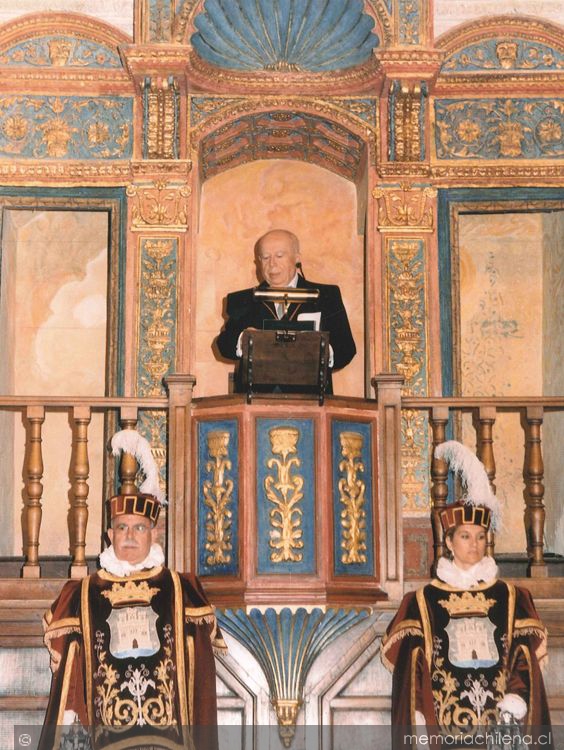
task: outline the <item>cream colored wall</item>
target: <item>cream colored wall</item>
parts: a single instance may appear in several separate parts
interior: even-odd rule
[[[543,344],[544,372],[544,395],[562,396],[564,392],[564,212],[543,214],[544,269],[543,273],[544,285]],[[561,470],[564,451],[564,413],[546,412],[542,434],[545,471],[545,502],[546,506],[547,550],[564,555],[564,487]]]
[[[9,310],[3,310],[13,325],[13,370],[5,375],[0,391],[17,395],[103,395],[105,382],[107,253],[108,217],[104,212],[12,211],[6,212],[3,253],[9,257],[12,268],[13,295]],[[40,554],[68,554],[67,514],[69,505],[69,480],[71,437],[68,414],[47,412],[43,432],[44,487]],[[90,487],[89,499],[90,517],[87,539],[87,553],[96,554],[100,547],[103,440],[102,415],[94,415],[89,429]],[[15,493],[13,499],[13,526],[9,545],[14,554],[21,554],[22,468],[24,464],[25,434],[19,413],[13,419]]]
[[[256,239],[270,228],[287,228],[300,238],[303,269],[307,278],[322,283],[334,283],[340,286],[357,347],[357,354],[350,365],[334,375],[334,391],[339,394],[362,396],[364,351],[363,335],[363,238],[356,233],[356,190],[353,184],[320,167],[305,163],[281,160],[253,162],[225,172],[210,179],[203,185],[196,250],[195,291],[195,332],[196,344],[194,370],[197,380],[195,394],[199,397],[227,393],[228,374],[234,365],[217,361],[210,346],[223,325],[222,310],[226,293],[257,284],[253,252]]]
[[[564,3],[560,0],[434,0],[433,5],[434,28],[435,38],[456,26],[460,24],[490,16],[509,15],[533,16],[556,23],[564,24]]]
[[[543,247],[542,214],[511,214],[464,215],[460,217],[460,309],[461,395],[506,396],[543,395],[543,379],[542,315],[543,307]],[[494,428],[497,495],[504,506],[503,528],[496,536],[496,550],[500,552],[521,551],[526,547],[523,519],[524,505],[522,467],[524,441],[518,415],[498,414]],[[475,448],[475,433],[469,416],[464,420],[463,439],[466,444]]]

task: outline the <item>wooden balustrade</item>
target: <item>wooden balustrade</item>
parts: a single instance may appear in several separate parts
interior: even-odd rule
[[[524,519],[527,541],[527,553],[529,560],[528,574],[532,577],[548,576],[543,543],[545,519],[544,492],[544,467],[542,451],[541,429],[545,411],[564,412],[564,398],[558,397],[444,397],[418,398],[408,397],[401,400],[402,409],[428,412],[432,435],[433,448],[446,438],[448,420],[456,413],[471,413],[476,434],[477,455],[482,461],[494,489],[496,470],[493,429],[499,412],[520,414],[525,446],[523,465],[524,495],[525,500]],[[444,541],[438,515],[446,503],[448,492],[446,463],[433,457],[431,461],[431,473],[432,485],[431,492],[435,563],[444,551]],[[490,534],[488,541],[488,553],[493,555],[493,539]]]
[[[88,429],[94,411],[107,415],[117,412],[121,429],[136,429],[139,410],[168,410],[169,402],[164,398],[143,399],[121,398],[102,398],[10,397],[2,396],[0,400],[0,410],[22,413],[26,434],[26,447],[22,474],[24,478],[24,501],[22,517],[22,535],[24,562],[21,571],[22,579],[37,579],[41,577],[40,551],[43,502],[44,459],[42,446],[44,425],[52,413],[67,412],[70,416],[71,435],[69,486],[68,530],[71,556],[69,577],[80,578],[88,574],[86,555],[86,536],[89,513],[88,505],[90,464],[88,446]],[[135,480],[138,469],[136,459],[128,454],[122,454],[118,472],[120,492],[132,492],[136,490]]]
[[[142,410],[166,410],[168,418],[168,492],[173,509],[168,518],[168,547],[170,564],[179,569],[188,569],[192,554],[193,503],[185,501],[191,497],[194,455],[192,422],[194,408],[202,408],[203,400],[193,401],[194,378],[189,375],[171,375],[166,382],[169,397],[147,399],[111,398],[0,397],[0,410],[21,413],[26,432],[26,450],[22,469],[23,491],[22,531],[24,560],[20,575],[27,580],[42,577],[40,549],[44,557],[50,550],[41,550],[41,530],[44,508],[44,428],[53,412],[68,412],[72,436],[70,457],[66,460],[69,467],[69,519],[70,577],[79,578],[87,574],[86,540],[89,517],[89,483],[91,468],[89,452],[89,432],[94,414],[107,414],[124,429],[136,429]],[[547,572],[543,542],[545,521],[542,425],[546,412],[564,411],[564,398],[515,398],[421,397],[401,396],[401,377],[383,374],[374,380],[379,408],[379,483],[382,488],[384,517],[397,516],[389,522],[385,575],[389,585],[402,586],[401,514],[394,505],[401,492],[401,410],[411,410],[428,415],[433,448],[446,439],[454,416],[463,413],[472,415],[476,438],[476,451],[493,486],[496,478],[496,458],[495,427],[501,413],[519,413],[524,436],[523,475],[523,513],[530,576],[545,577]],[[444,541],[438,515],[448,500],[448,468],[445,462],[430,456],[431,500],[431,517],[434,539],[435,563],[444,552]],[[131,455],[122,454],[118,471],[119,492],[133,492],[136,488],[137,463]],[[493,555],[493,538],[488,540],[488,552]]]

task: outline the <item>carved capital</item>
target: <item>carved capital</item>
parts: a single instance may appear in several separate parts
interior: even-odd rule
[[[165,180],[157,180],[150,183],[128,185],[126,192],[131,201],[131,229],[135,231],[146,230],[150,227],[171,229],[183,232],[187,230],[189,209],[188,200],[192,190],[186,182],[179,183]]]
[[[434,228],[434,206],[437,190],[432,187],[415,187],[407,183],[402,183],[399,188],[395,187],[391,188],[378,187],[373,189],[372,193],[374,198],[378,201],[378,230],[387,232],[402,231],[432,232]]]

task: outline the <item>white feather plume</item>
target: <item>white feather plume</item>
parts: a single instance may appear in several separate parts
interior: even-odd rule
[[[435,449],[435,458],[447,461],[451,470],[459,474],[464,493],[462,500],[467,504],[484,506],[490,509],[492,516],[492,528],[498,528],[500,520],[500,504],[492,490],[490,482],[483,464],[471,450],[459,442],[452,440],[439,444]]]
[[[151,450],[149,442],[136,430],[127,429],[116,432],[111,440],[112,454],[117,457],[121,452],[127,453],[135,457],[139,464],[141,471],[145,474],[145,479],[139,488],[140,492],[153,495],[161,504],[166,505],[166,499],[164,493],[160,488],[159,473],[158,467]]]

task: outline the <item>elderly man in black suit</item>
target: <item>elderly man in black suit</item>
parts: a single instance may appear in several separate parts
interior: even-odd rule
[[[300,251],[298,238],[288,230],[277,229],[268,232],[259,239],[255,246],[256,258],[262,281],[258,289],[289,287],[307,290],[317,289],[320,293],[317,299],[302,303],[292,303],[285,312],[283,305],[254,298],[254,287],[228,294],[226,306],[227,320],[217,339],[217,347],[224,358],[236,360],[240,355],[240,336],[245,329],[262,329],[265,320],[298,321],[302,319],[318,319],[319,330],[329,332],[330,354],[330,369],[326,393],[332,393],[331,371],[342,368],[350,362],[356,353],[356,348],[339,288],[335,285],[320,284],[306,280],[301,272]]]

